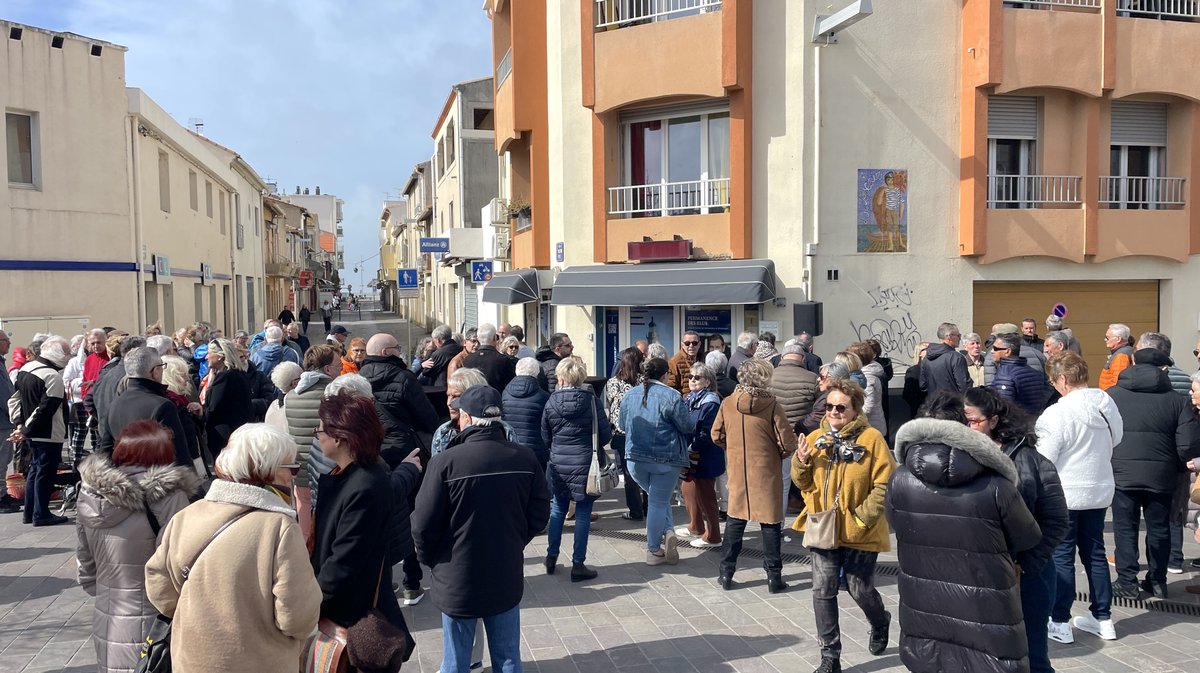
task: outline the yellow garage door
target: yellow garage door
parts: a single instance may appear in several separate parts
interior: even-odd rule
[[[1129,326],[1135,339],[1142,332],[1159,330],[1159,281],[1129,281],[1125,282],[975,282],[974,287],[974,330],[986,338],[995,323],[1010,322],[1019,324],[1024,317],[1032,317],[1038,321],[1038,335],[1045,336],[1044,321],[1057,303],[1065,304],[1068,312],[1063,322],[1079,340],[1090,371],[1091,384],[1095,386],[1108,354],[1103,339],[1108,324],[1123,323]]]

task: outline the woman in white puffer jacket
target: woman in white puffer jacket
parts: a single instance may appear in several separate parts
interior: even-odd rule
[[[1111,613],[1112,587],[1103,539],[1106,511],[1111,504],[1115,488],[1111,461],[1114,446],[1122,440],[1123,421],[1115,402],[1102,390],[1088,387],[1088,365],[1079,355],[1066,351],[1051,357],[1046,366],[1051,383],[1063,398],[1046,409],[1036,422],[1037,450],[1054,464],[1059,474],[1069,513],[1069,528],[1066,536],[1055,552],[1054,561],[1057,568],[1057,589],[1048,634],[1051,639],[1064,643],[1073,643],[1072,625],[1107,640],[1116,639]],[[1075,594],[1074,558],[1077,550],[1080,557],[1086,559],[1091,601],[1090,614],[1070,619],[1070,610]]]

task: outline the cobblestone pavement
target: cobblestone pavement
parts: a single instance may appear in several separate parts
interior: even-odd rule
[[[733,592],[722,592],[715,584],[718,552],[682,548],[678,567],[644,565],[643,529],[620,518],[617,490],[597,503],[602,518],[592,525],[588,562],[600,572],[597,580],[573,585],[561,561],[557,575],[546,576],[541,564],[546,538],[536,538],[526,552],[526,592],[522,606],[523,656],[527,670],[538,673],[661,672],[808,673],[819,660],[808,570],[798,536],[785,543],[785,579],[792,587],[786,594],[767,595],[761,562],[753,550],[758,544],[756,527],[751,524]],[[90,640],[91,600],[75,583],[74,530],[71,526],[36,528],[21,525],[19,513],[0,517],[0,673],[58,671],[81,673],[95,670],[95,653]],[[1200,577],[1170,575],[1172,597],[1180,600],[1178,612],[1114,605],[1118,641],[1108,643],[1078,631],[1074,645],[1051,644],[1052,662],[1058,670],[1155,673],[1200,672],[1200,618],[1193,616],[1197,602],[1181,588]],[[903,670],[896,646],[899,628],[894,626],[890,646],[880,658],[866,651],[867,625],[849,597],[842,595],[843,668],[863,673]],[[418,651],[404,670],[435,673],[441,657],[440,616],[428,598],[404,611],[418,642]],[[895,554],[884,554],[877,582],[890,611],[897,612],[896,578],[886,570],[894,565]],[[345,322],[357,335],[370,334],[375,328],[395,329],[387,315],[376,315],[359,323]],[[1200,556],[1200,547],[1189,539],[1184,552],[1189,559]],[[1087,605],[1076,602],[1074,614],[1084,614]],[[682,510],[676,509],[676,524],[684,522]],[[563,544],[570,549],[570,526]]]

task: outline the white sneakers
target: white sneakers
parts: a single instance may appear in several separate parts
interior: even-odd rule
[[[677,564],[679,560],[678,546],[679,538],[673,530],[668,530],[665,536],[663,546],[663,550],[667,559],[669,564]]]
[[[1101,620],[1097,620],[1090,614],[1075,617],[1072,621],[1073,626],[1078,629],[1095,635],[1104,640],[1116,640],[1116,636],[1115,627],[1111,619]]]
[[[1057,642],[1065,644],[1070,644],[1074,642],[1072,629],[1070,623],[1062,623],[1056,622],[1050,619],[1048,623],[1048,638]]]
[[[674,528],[674,534],[681,538],[690,539],[698,537],[695,534],[691,533],[687,526],[682,526]]]
[[[702,538],[698,537],[699,538],[692,539],[689,543],[691,547],[701,549],[717,548],[722,547],[722,543],[718,542],[710,542],[706,541]]]

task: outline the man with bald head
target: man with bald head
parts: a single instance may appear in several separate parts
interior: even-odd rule
[[[429,401],[415,375],[402,360],[397,339],[389,333],[377,333],[367,341],[365,358],[358,372],[371,383],[376,409],[386,434],[380,454],[392,470],[414,449],[424,445],[418,440],[417,432],[433,433],[438,424],[438,415]],[[429,456],[422,456],[422,463],[427,460]]]

